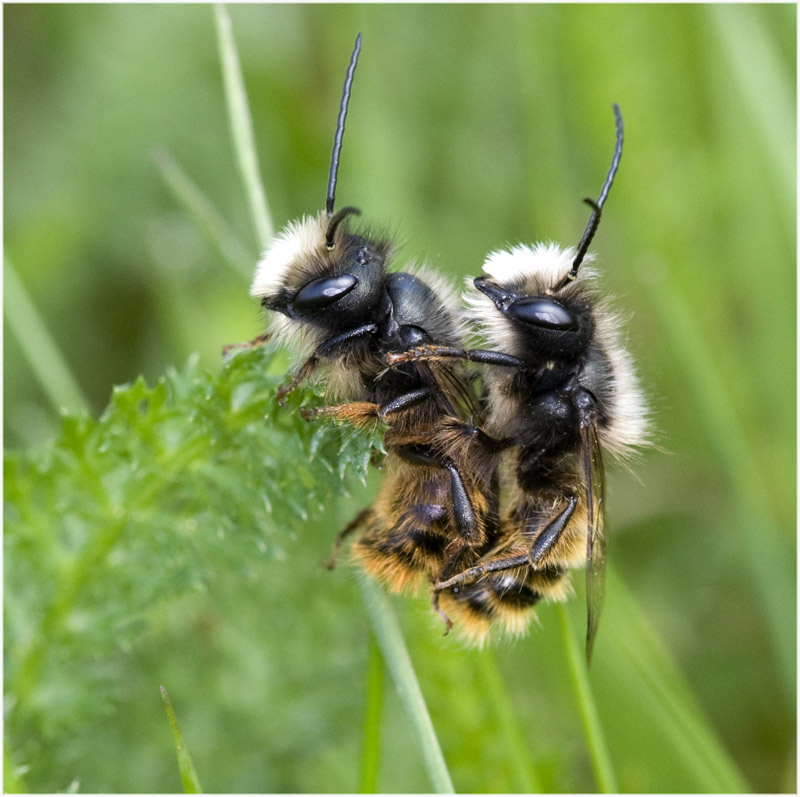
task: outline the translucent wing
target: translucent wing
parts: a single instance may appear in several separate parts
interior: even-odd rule
[[[468,374],[463,374],[455,371],[451,367],[436,363],[436,367],[432,371],[437,382],[450,397],[451,401],[455,403],[454,409],[457,417],[473,420],[479,417],[480,410],[473,385]]]
[[[475,390],[475,374],[455,369],[447,360],[467,362],[469,351],[433,344],[428,344],[401,352],[390,352],[385,356],[389,368],[396,367],[402,363],[412,363],[421,374],[429,379],[431,384],[438,385],[450,404],[446,411],[463,420],[474,422],[480,417],[481,409]]]
[[[588,518],[587,541],[586,580],[587,618],[586,652],[587,664],[590,663],[604,598],[605,572],[606,557],[605,552],[606,543],[604,529],[604,476],[601,447],[597,435],[595,424],[591,422],[581,423],[580,433],[583,475],[586,488],[586,498]]]
[[[479,410],[478,401],[473,387],[469,380],[469,374],[458,372],[447,363],[419,360],[411,362],[421,378],[430,386],[437,390],[440,400],[444,402],[444,412],[464,420],[472,420],[478,416]]]

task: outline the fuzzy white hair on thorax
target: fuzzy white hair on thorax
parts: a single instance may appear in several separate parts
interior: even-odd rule
[[[291,222],[273,238],[257,264],[250,292],[251,297],[258,298],[270,297],[279,293],[287,284],[287,279],[298,263],[311,258],[325,247],[325,237],[327,217],[324,212],[313,216],[305,216],[298,220]]]
[[[610,383],[605,383],[603,393],[608,404],[609,426],[598,430],[603,447],[614,457],[624,462],[633,456],[636,450],[650,445],[651,414],[632,357],[625,344],[621,330],[622,322],[618,316],[604,308],[597,308],[595,312],[596,327],[594,344],[604,352],[610,364],[609,373]]]
[[[602,351],[610,365],[608,372],[594,388],[601,390],[607,404],[609,419],[608,426],[597,431],[604,447],[614,457],[625,460],[638,448],[649,444],[649,413],[632,358],[623,342],[621,319],[610,309],[608,300],[595,301],[593,312],[595,331],[591,346]],[[551,293],[571,269],[576,250],[550,242],[531,245],[522,244],[489,253],[482,269],[497,285],[522,295],[541,296]],[[467,313],[491,348],[516,356],[522,356],[519,333],[490,298],[475,288],[472,279],[467,279],[464,297]],[[489,377],[497,389],[490,390],[491,418],[503,428],[512,423],[518,408],[515,402],[508,400],[503,385],[509,376],[500,372]],[[561,289],[573,293],[590,289],[597,276],[592,264],[595,256],[586,254],[576,280]]]

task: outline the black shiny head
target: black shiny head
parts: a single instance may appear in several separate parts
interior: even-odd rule
[[[335,254],[326,255],[317,272],[320,276],[314,277],[295,289],[285,289],[277,296],[266,298],[261,302],[266,308],[331,331],[372,321],[376,323],[386,312],[386,298],[384,286],[385,268],[388,251],[386,244],[365,239],[348,231],[339,236]]]
[[[568,303],[557,301],[548,296],[525,295],[497,285],[484,276],[474,279],[475,287],[491,299],[503,316],[513,323],[519,334],[520,350],[512,353],[525,359],[532,357],[571,357],[583,350],[588,343],[593,329],[590,307],[587,300],[574,296]]]

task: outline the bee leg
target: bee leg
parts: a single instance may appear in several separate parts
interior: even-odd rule
[[[510,447],[517,441],[512,437],[498,439],[491,436],[479,427],[467,422],[448,416],[441,421],[435,435],[440,441],[446,444],[451,440],[461,446],[465,439],[473,439],[477,441],[483,451],[492,454],[498,454]]]
[[[468,543],[474,543],[479,541],[481,531],[478,519],[460,473],[454,463],[448,458],[440,460],[429,453],[412,444],[395,445],[394,449],[397,454],[410,463],[446,469],[450,473],[452,507],[454,515],[454,521],[461,538]]]
[[[460,584],[477,580],[488,573],[528,566],[537,569],[541,569],[544,558],[551,552],[568,524],[577,504],[577,499],[574,495],[570,495],[567,507],[559,513],[557,517],[546,526],[544,530],[537,538],[530,552],[525,554],[501,558],[480,564],[439,582],[434,585],[434,591],[439,592],[446,589],[457,589]]]
[[[434,585],[434,590],[439,591],[456,587],[464,582],[476,580],[487,573],[502,570],[510,569],[523,566],[530,565],[530,559],[528,553],[516,556],[503,558],[481,564],[464,571],[444,581],[440,581]]]
[[[279,405],[286,406],[286,397],[313,373],[318,364],[320,358],[315,351],[302,365],[295,373],[289,383],[281,386],[276,390],[276,398]]]
[[[440,594],[439,583],[449,578],[454,572],[458,572],[462,570],[466,559],[470,554],[474,554],[474,548],[461,541],[455,540],[447,547],[449,549],[455,546],[456,550],[447,559],[434,580],[432,592],[432,605],[434,610],[444,621],[446,625],[445,636],[449,633],[453,626],[453,624],[449,617],[440,607]]]
[[[545,528],[536,539],[530,552],[530,564],[535,568],[541,568],[543,561],[556,545],[567,525],[577,505],[577,497],[570,494],[567,507],[558,514]]]
[[[434,610],[442,619],[445,623],[446,629],[443,636],[447,636],[452,629],[453,624],[449,617],[439,606],[439,591],[433,590],[431,603]]]
[[[303,420],[310,421],[318,417],[323,416],[328,414],[328,408],[322,407],[315,407],[301,406],[299,409],[299,414]]]
[[[529,369],[527,363],[519,358],[500,352],[477,349],[464,349],[434,345],[425,345],[402,352],[386,354],[385,361],[390,367],[407,362],[425,360],[457,359],[484,364],[524,369]]]
[[[347,422],[357,427],[362,428],[367,426],[377,418],[379,405],[369,402],[350,402],[343,404],[325,407],[302,407],[300,411],[301,417],[306,420],[311,420],[318,417],[328,417]]]
[[[346,331],[332,337],[320,344],[300,367],[287,385],[280,387],[276,392],[276,398],[281,406],[285,406],[285,397],[295,389],[313,373],[321,359],[335,356],[356,338],[375,334],[377,330],[377,325],[370,323]]]
[[[307,420],[322,416],[330,417],[350,423],[357,427],[366,427],[377,418],[388,422],[387,417],[424,401],[433,396],[433,390],[427,387],[411,391],[387,402],[380,404],[369,402],[350,402],[332,407],[302,408],[300,412],[302,417]]]
[[[335,539],[330,556],[326,563],[327,569],[332,570],[336,565],[341,547],[346,537],[366,523],[373,513],[371,505],[360,512],[340,531]]]
[[[381,419],[385,420],[387,416],[416,405],[432,397],[434,393],[433,389],[429,387],[425,387],[410,391],[380,405],[378,411],[378,415]]]
[[[450,472],[451,484],[451,496],[455,523],[461,537],[467,542],[477,542],[480,536],[480,528],[478,520],[461,476],[454,464],[450,460],[446,460],[441,464]]]
[[[223,347],[222,352],[223,359],[227,361],[229,359],[232,352],[255,348],[264,344],[271,338],[271,334],[266,331],[249,341],[227,345]]]

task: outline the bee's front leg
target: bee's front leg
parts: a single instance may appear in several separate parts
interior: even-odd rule
[[[335,567],[341,547],[346,538],[353,532],[368,522],[374,516],[374,509],[370,506],[358,513],[337,535],[334,542],[330,556],[326,563],[327,569],[331,570]]]
[[[222,354],[224,360],[229,359],[230,355],[234,352],[243,350],[256,348],[264,344],[271,339],[271,333],[266,331],[249,341],[239,343],[229,344],[223,347]]]

